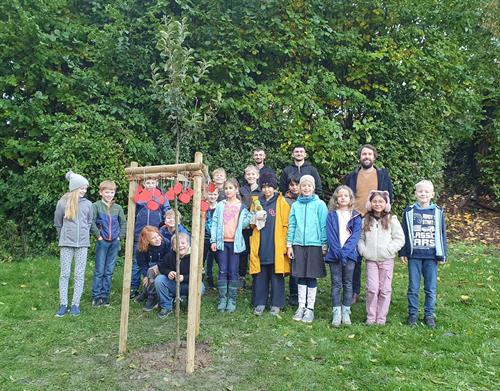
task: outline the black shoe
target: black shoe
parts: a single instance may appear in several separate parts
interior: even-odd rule
[[[151,312],[153,309],[157,307],[158,303],[156,297],[152,296],[148,296],[148,297],[145,304],[143,308],[143,310],[147,312]]]
[[[293,307],[297,307],[298,305],[298,297],[295,295],[291,295],[293,296],[290,296],[288,300],[288,304]]]
[[[167,317],[172,313],[172,309],[170,309],[162,308],[159,313],[158,316],[158,317],[162,319]]]
[[[141,303],[146,301],[148,297],[148,292],[145,290],[144,290],[136,296],[134,300],[137,303]]]
[[[435,328],[436,326],[435,320],[433,316],[425,316],[424,319],[424,323],[430,328]]]
[[[95,308],[101,307],[103,304],[103,300],[100,298],[94,298],[96,299],[92,299],[92,307]]]
[[[208,288],[212,289],[215,288],[214,282],[213,279],[208,279],[206,280]]]
[[[417,324],[417,316],[415,315],[409,315],[407,319],[407,324],[412,327],[415,327]]]
[[[139,295],[139,293],[137,289],[132,289],[130,294],[130,298],[131,300],[135,298]]]
[[[110,305],[109,298],[105,297],[107,298],[101,298],[102,306],[105,307],[109,307]]]

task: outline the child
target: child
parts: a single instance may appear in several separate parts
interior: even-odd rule
[[[114,181],[105,180],[99,184],[99,193],[102,199],[97,201],[93,204],[93,218],[91,230],[97,239],[96,245],[95,264],[92,289],[92,307],[109,306],[109,296],[111,288],[112,278],[120,247],[120,240],[125,238],[126,230],[126,221],[123,209],[120,205],[114,203],[114,198],[116,190],[116,185]]]
[[[288,189],[285,195],[285,199],[290,206],[295,202],[300,193],[299,190],[300,175],[296,174],[290,178]],[[289,305],[294,306],[298,306],[298,294],[297,279],[293,275],[289,275]]]
[[[175,222],[176,210],[170,209],[165,212],[164,226],[160,228],[160,233],[162,236],[165,243],[166,249],[167,252],[171,250],[172,242],[171,244],[172,237],[175,233]],[[186,233],[190,239],[189,231],[180,223],[182,219],[182,215],[177,210],[177,216],[179,225],[178,226],[179,233]]]
[[[217,204],[217,200],[219,195],[219,190],[215,187],[213,191],[207,190],[206,198],[209,205],[209,208],[206,214],[205,230],[204,245],[204,261],[205,265],[206,281],[209,288],[215,288],[213,277],[213,267],[215,256],[215,252],[212,251],[210,247],[210,235],[212,224],[214,211]]]
[[[242,230],[249,225],[251,215],[240,200],[239,189],[239,184],[235,178],[229,178],[224,185],[225,200],[219,202],[216,207],[213,217],[211,231],[211,248],[213,252],[217,251],[217,256],[219,267],[219,276],[218,283],[219,297],[218,310],[222,312],[233,312],[236,308],[236,300],[238,285],[238,274],[239,254],[245,250],[245,245],[243,237]]]
[[[154,280],[158,273],[158,269],[157,265],[167,252],[165,243],[157,227],[147,226],[140,232],[138,245],[137,260],[141,275],[145,276],[143,280],[144,294],[146,301],[143,309],[147,312],[151,311],[156,307],[158,302],[154,284]]]
[[[176,252],[179,253],[180,263],[180,272],[179,276],[180,286],[180,296],[187,296],[189,288],[190,256],[190,236],[184,232],[180,232],[178,235],[179,248],[177,252],[176,244],[176,234],[172,238],[172,247],[171,251],[167,252],[158,264],[159,275],[157,275],[154,282],[159,298],[161,309],[158,316],[163,319],[172,313],[173,304],[173,300],[176,296]],[[201,292],[203,295],[204,287],[202,282]]]
[[[242,200],[246,208],[250,210],[252,203],[255,199],[258,199],[261,192],[261,188],[259,185],[259,170],[256,166],[250,165],[244,169],[244,178],[247,184],[241,187],[240,192]],[[244,289],[246,283],[245,278],[247,273],[250,247],[250,236],[252,231],[251,227],[243,230],[243,234],[246,250],[239,255],[239,278],[240,288]]]
[[[317,278],[325,277],[326,273],[323,255],[327,246],[326,228],[327,206],[315,193],[315,181],[312,175],[303,175],[299,181],[300,195],[292,206],[289,218],[287,240],[287,250],[288,256],[292,261],[292,275],[298,278],[298,308],[293,317],[294,320],[310,323],[314,320],[314,308],[317,289]]]
[[[162,190],[156,187],[159,185],[157,179],[148,176],[143,182],[143,186],[139,186],[134,196],[134,200],[136,204],[134,239],[134,259],[132,267],[131,288],[131,299],[139,295],[138,291],[141,276],[140,269],[137,262],[137,246],[140,234],[144,227],[148,226],[159,227],[163,220],[166,211],[170,209],[168,200]]]
[[[82,176],[69,171],[65,176],[69,183],[69,192],[62,196],[57,204],[54,216],[54,224],[59,239],[58,244],[60,248],[60,269],[59,288],[60,306],[55,315],[57,317],[63,317],[67,311],[68,299],[68,288],[71,269],[72,259],[75,258],[74,283],[74,290],[70,314],[74,316],[80,315],[80,300],[83,290],[88,247],[90,246],[90,229],[92,222],[92,204],[88,199],[84,198],[89,184],[88,180]]]
[[[408,286],[408,322],[409,326],[415,326],[417,321],[419,292],[421,275],[423,275],[425,296],[424,307],[424,323],[431,328],[435,327],[434,311],[436,298],[437,282],[437,264],[446,262],[447,248],[446,230],[443,210],[431,202],[434,195],[434,187],[431,181],[423,180],[415,184],[415,195],[417,202],[407,207],[403,214],[403,228],[406,238],[404,247],[400,250],[401,261],[408,264],[409,281]]]
[[[386,321],[391,299],[394,258],[404,244],[404,236],[402,228],[397,218],[389,213],[391,208],[389,192],[372,190],[369,194],[366,206],[367,213],[364,218],[362,232],[358,245],[359,254],[366,259],[366,297],[367,325],[377,324],[384,325]]]
[[[333,311],[332,326],[337,327],[341,324],[350,325],[350,309],[352,297],[352,283],[354,268],[358,258],[357,246],[361,233],[361,214],[353,209],[355,197],[353,191],[347,186],[342,185],[337,187],[332,196],[329,203],[329,211],[326,224],[327,228],[328,250],[326,257],[326,261],[330,267],[332,287],[331,290]],[[343,287],[343,300],[341,300],[341,291]]]
[[[220,167],[213,170],[212,175],[213,181],[215,184],[219,192],[219,197],[217,201],[219,202],[225,199],[224,187],[225,181],[226,183],[227,175],[225,169]]]
[[[269,288],[271,288],[271,307],[270,312],[272,316],[277,316],[285,303],[285,287],[284,276],[290,272],[290,262],[286,252],[286,241],[290,208],[283,196],[276,191],[278,187],[277,179],[274,173],[264,173],[261,178],[262,195],[258,198],[265,212],[265,226],[260,230],[254,227],[250,240],[250,272],[253,276],[252,296],[255,315],[260,316],[264,311],[269,294]]]

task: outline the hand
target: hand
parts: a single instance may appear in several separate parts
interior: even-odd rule
[[[287,254],[289,259],[294,259],[294,252],[292,247],[288,247],[287,250]]]
[[[328,246],[326,245],[322,245],[322,254],[325,255],[326,255],[326,254],[328,251]]]
[[[148,277],[143,277],[143,286],[145,286],[149,285],[149,281]]]
[[[176,277],[176,272],[174,271],[170,271],[168,275],[168,277],[170,280],[174,280]]]
[[[102,241],[103,240],[102,236],[100,236],[96,239],[99,241]]]
[[[212,243],[211,246],[211,250],[212,252],[216,252],[217,251],[217,247],[216,243]]]
[[[405,266],[407,264],[408,260],[408,258],[404,256],[402,256],[401,255],[400,260]]]
[[[179,281],[182,282],[184,281],[184,276],[183,275],[179,275]]]

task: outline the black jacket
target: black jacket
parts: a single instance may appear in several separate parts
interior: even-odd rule
[[[164,275],[168,276],[171,271],[176,271],[176,253],[172,250],[165,254],[165,255],[158,264],[159,272]],[[184,278],[183,282],[189,282],[190,262],[190,254],[187,254],[180,258],[180,273]]]
[[[319,196],[321,196],[322,190],[322,186],[320,177],[318,172],[316,168],[309,163],[310,162],[305,161],[302,166],[298,167],[294,163],[284,168],[281,175],[279,184],[280,192],[284,195],[288,189],[289,184],[292,177],[296,175],[301,177],[304,175],[310,175],[314,177],[315,181],[315,193]]]
[[[376,167],[378,187],[377,190],[382,191],[388,191],[389,193],[391,204],[393,201],[393,187],[391,179],[388,170],[384,168],[378,169]],[[357,178],[361,167],[358,168],[346,176],[344,183],[350,188],[351,188],[354,193],[356,193]]]

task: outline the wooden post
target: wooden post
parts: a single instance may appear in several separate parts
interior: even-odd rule
[[[200,247],[198,265],[198,287],[201,287],[202,282],[203,270],[203,259],[205,255],[203,250],[204,250],[205,225],[206,221],[206,212],[202,211],[201,213],[200,234]],[[201,288],[197,295],[197,300],[196,315],[197,315],[196,322],[196,337],[198,337],[200,330],[200,321],[201,299]]]
[[[195,347],[197,316],[197,296],[199,295],[198,274],[199,253],[201,249],[200,226],[200,218],[202,183],[202,177],[201,172],[193,178],[194,185],[193,188],[194,194],[192,212],[192,243],[190,263],[188,311],[187,330],[186,361],[186,372],[190,374],[194,372]],[[203,155],[199,152],[195,152],[195,163],[202,164]]]
[[[121,314],[119,341],[119,354],[126,354],[128,332],[128,321],[130,296],[131,274],[132,269],[134,237],[135,217],[136,205],[134,201],[134,196],[137,188],[137,184],[133,179],[129,183],[128,205],[127,222],[127,227],[125,249],[125,254],[123,278]],[[130,167],[136,167],[138,166],[137,162],[132,162]]]

